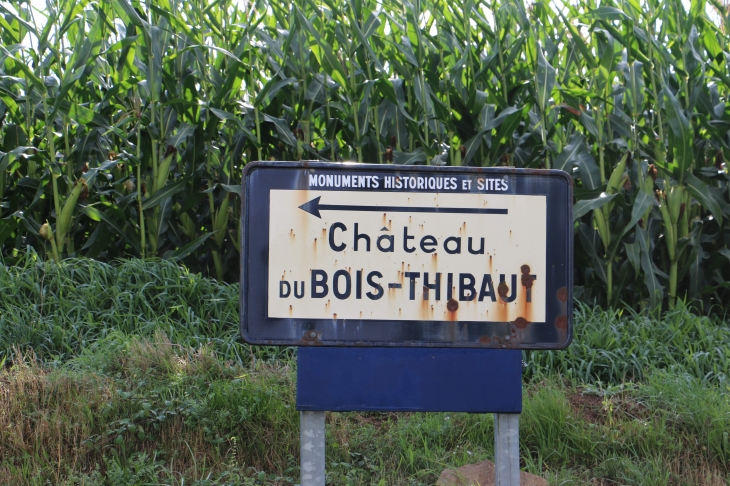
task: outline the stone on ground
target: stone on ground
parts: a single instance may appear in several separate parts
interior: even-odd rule
[[[490,461],[486,460],[479,463],[466,465],[456,469],[447,469],[442,472],[435,486],[495,486],[495,464]],[[520,486],[548,486],[549,483],[544,479],[529,473],[522,471],[520,473]]]

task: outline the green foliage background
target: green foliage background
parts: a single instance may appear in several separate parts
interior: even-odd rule
[[[728,13],[723,4],[694,0],[687,11],[680,0],[579,1],[568,5],[501,0],[485,1],[297,0],[293,2],[173,0],[48,0],[43,16],[25,1],[0,1],[0,251],[6,264],[12,264],[28,245],[56,260],[80,255],[107,261],[132,256],[169,258],[224,280],[238,279],[239,198],[242,168],[248,161],[310,159],[405,164],[509,166],[563,169],[575,180],[576,295],[587,301],[652,309],[674,306],[677,297],[701,304],[704,311],[724,310],[730,297],[730,185],[725,161],[730,155]]]

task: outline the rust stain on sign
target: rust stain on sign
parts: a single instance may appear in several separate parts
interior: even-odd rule
[[[500,297],[504,302],[508,302],[509,287],[508,286],[505,281],[500,281],[499,285],[498,286],[498,294]]]
[[[516,326],[519,329],[525,329],[530,323],[529,321],[522,317],[518,317],[515,321],[512,321],[512,324]]]
[[[315,330],[306,330],[299,342],[300,344],[307,345],[321,345],[322,343],[321,341],[322,333]]]
[[[526,289],[531,289],[533,285],[534,277],[530,273],[530,266],[525,264],[521,266],[520,271],[521,269],[521,280],[522,286],[526,287]]]
[[[452,297],[447,303],[447,308],[450,312],[454,312],[458,310],[459,306],[458,302],[454,299]]]
[[[454,299],[452,298],[448,300],[446,307],[448,312],[448,320],[453,322],[454,321],[458,321],[458,315],[459,303]]]
[[[556,296],[560,302],[564,303],[567,302],[568,296],[568,291],[566,287],[560,287],[556,293]]]

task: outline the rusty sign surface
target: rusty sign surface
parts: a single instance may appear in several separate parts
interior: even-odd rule
[[[541,171],[507,168],[419,167],[293,162],[249,163],[244,173],[241,269],[241,333],[246,341],[257,344],[361,346],[427,346],[556,349],[567,347],[572,337],[572,190],[569,176],[561,171]]]

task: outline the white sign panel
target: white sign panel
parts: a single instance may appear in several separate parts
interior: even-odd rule
[[[391,191],[380,191],[369,185],[370,191],[346,190],[270,190],[268,272],[268,317],[304,319],[509,322],[521,318],[529,322],[545,322],[545,301],[547,196],[490,193],[406,192],[393,190],[395,183],[391,181]],[[432,178],[435,190],[451,183],[448,178]],[[493,179],[485,190],[499,191],[503,180]],[[385,186],[383,179],[372,182]]]

